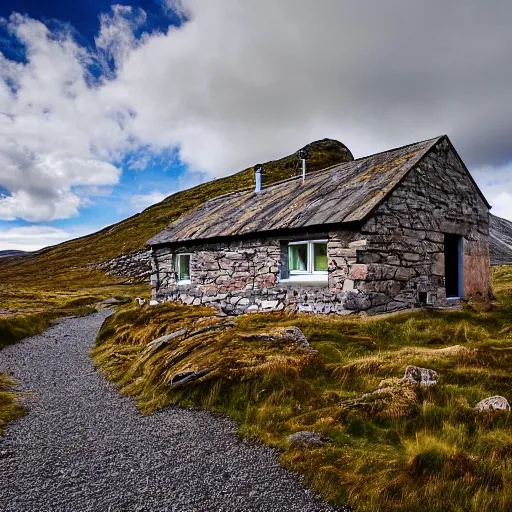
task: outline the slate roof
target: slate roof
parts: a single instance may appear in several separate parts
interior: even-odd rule
[[[149,241],[149,245],[200,240],[218,237],[234,236],[278,230],[303,228],[328,224],[344,223],[363,220],[442,137],[431,139],[337,165],[308,174],[304,184],[300,176],[270,185],[257,194],[252,190],[239,191],[214,198],[179,218]]]

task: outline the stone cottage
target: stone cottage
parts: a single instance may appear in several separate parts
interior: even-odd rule
[[[489,205],[446,135],[337,165],[329,168],[279,182],[259,190],[244,190],[211,199],[175,221],[148,242],[151,248],[153,273],[151,279],[153,300],[213,305],[230,314],[266,310],[292,310],[320,313],[345,313],[353,311],[380,313],[422,306],[444,306],[471,296],[489,297],[490,275],[488,241]]]

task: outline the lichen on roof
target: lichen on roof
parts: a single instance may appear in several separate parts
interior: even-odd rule
[[[210,200],[173,222],[147,243],[155,245],[268,232],[276,230],[305,228],[315,226],[352,222],[363,220],[399,182],[407,173],[442,137],[431,139],[356,160],[341,163],[331,167],[308,174],[304,183],[300,176],[279,182],[265,188],[259,193],[249,190],[231,193]]]

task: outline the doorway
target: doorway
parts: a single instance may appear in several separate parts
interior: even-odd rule
[[[444,234],[444,241],[445,273],[445,286],[447,298],[462,298],[463,294],[462,263],[462,238],[460,235]]]

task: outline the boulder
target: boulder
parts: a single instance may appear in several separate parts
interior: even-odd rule
[[[277,328],[273,331],[280,337],[289,340],[295,344],[303,348],[308,349],[312,349],[307,340],[307,339],[303,333],[298,327],[294,326],[288,326],[290,327]]]
[[[492,411],[499,410],[510,410],[510,405],[506,398],[502,396],[497,395],[495,396],[489,397],[483,400],[476,404],[475,409],[480,412]]]
[[[159,304],[159,302],[160,301],[154,299],[150,300],[149,304],[150,306],[154,306]]]
[[[142,307],[146,302],[146,300],[145,299],[141,297],[137,297],[135,300],[137,301],[138,305]]]
[[[438,375],[436,371],[411,365],[407,365],[404,376],[402,379],[405,382],[421,385],[419,386],[433,386],[438,384]]]
[[[290,435],[286,439],[291,447],[301,447],[312,448],[322,446],[330,442],[330,439],[319,434],[311,431],[300,431]]]

